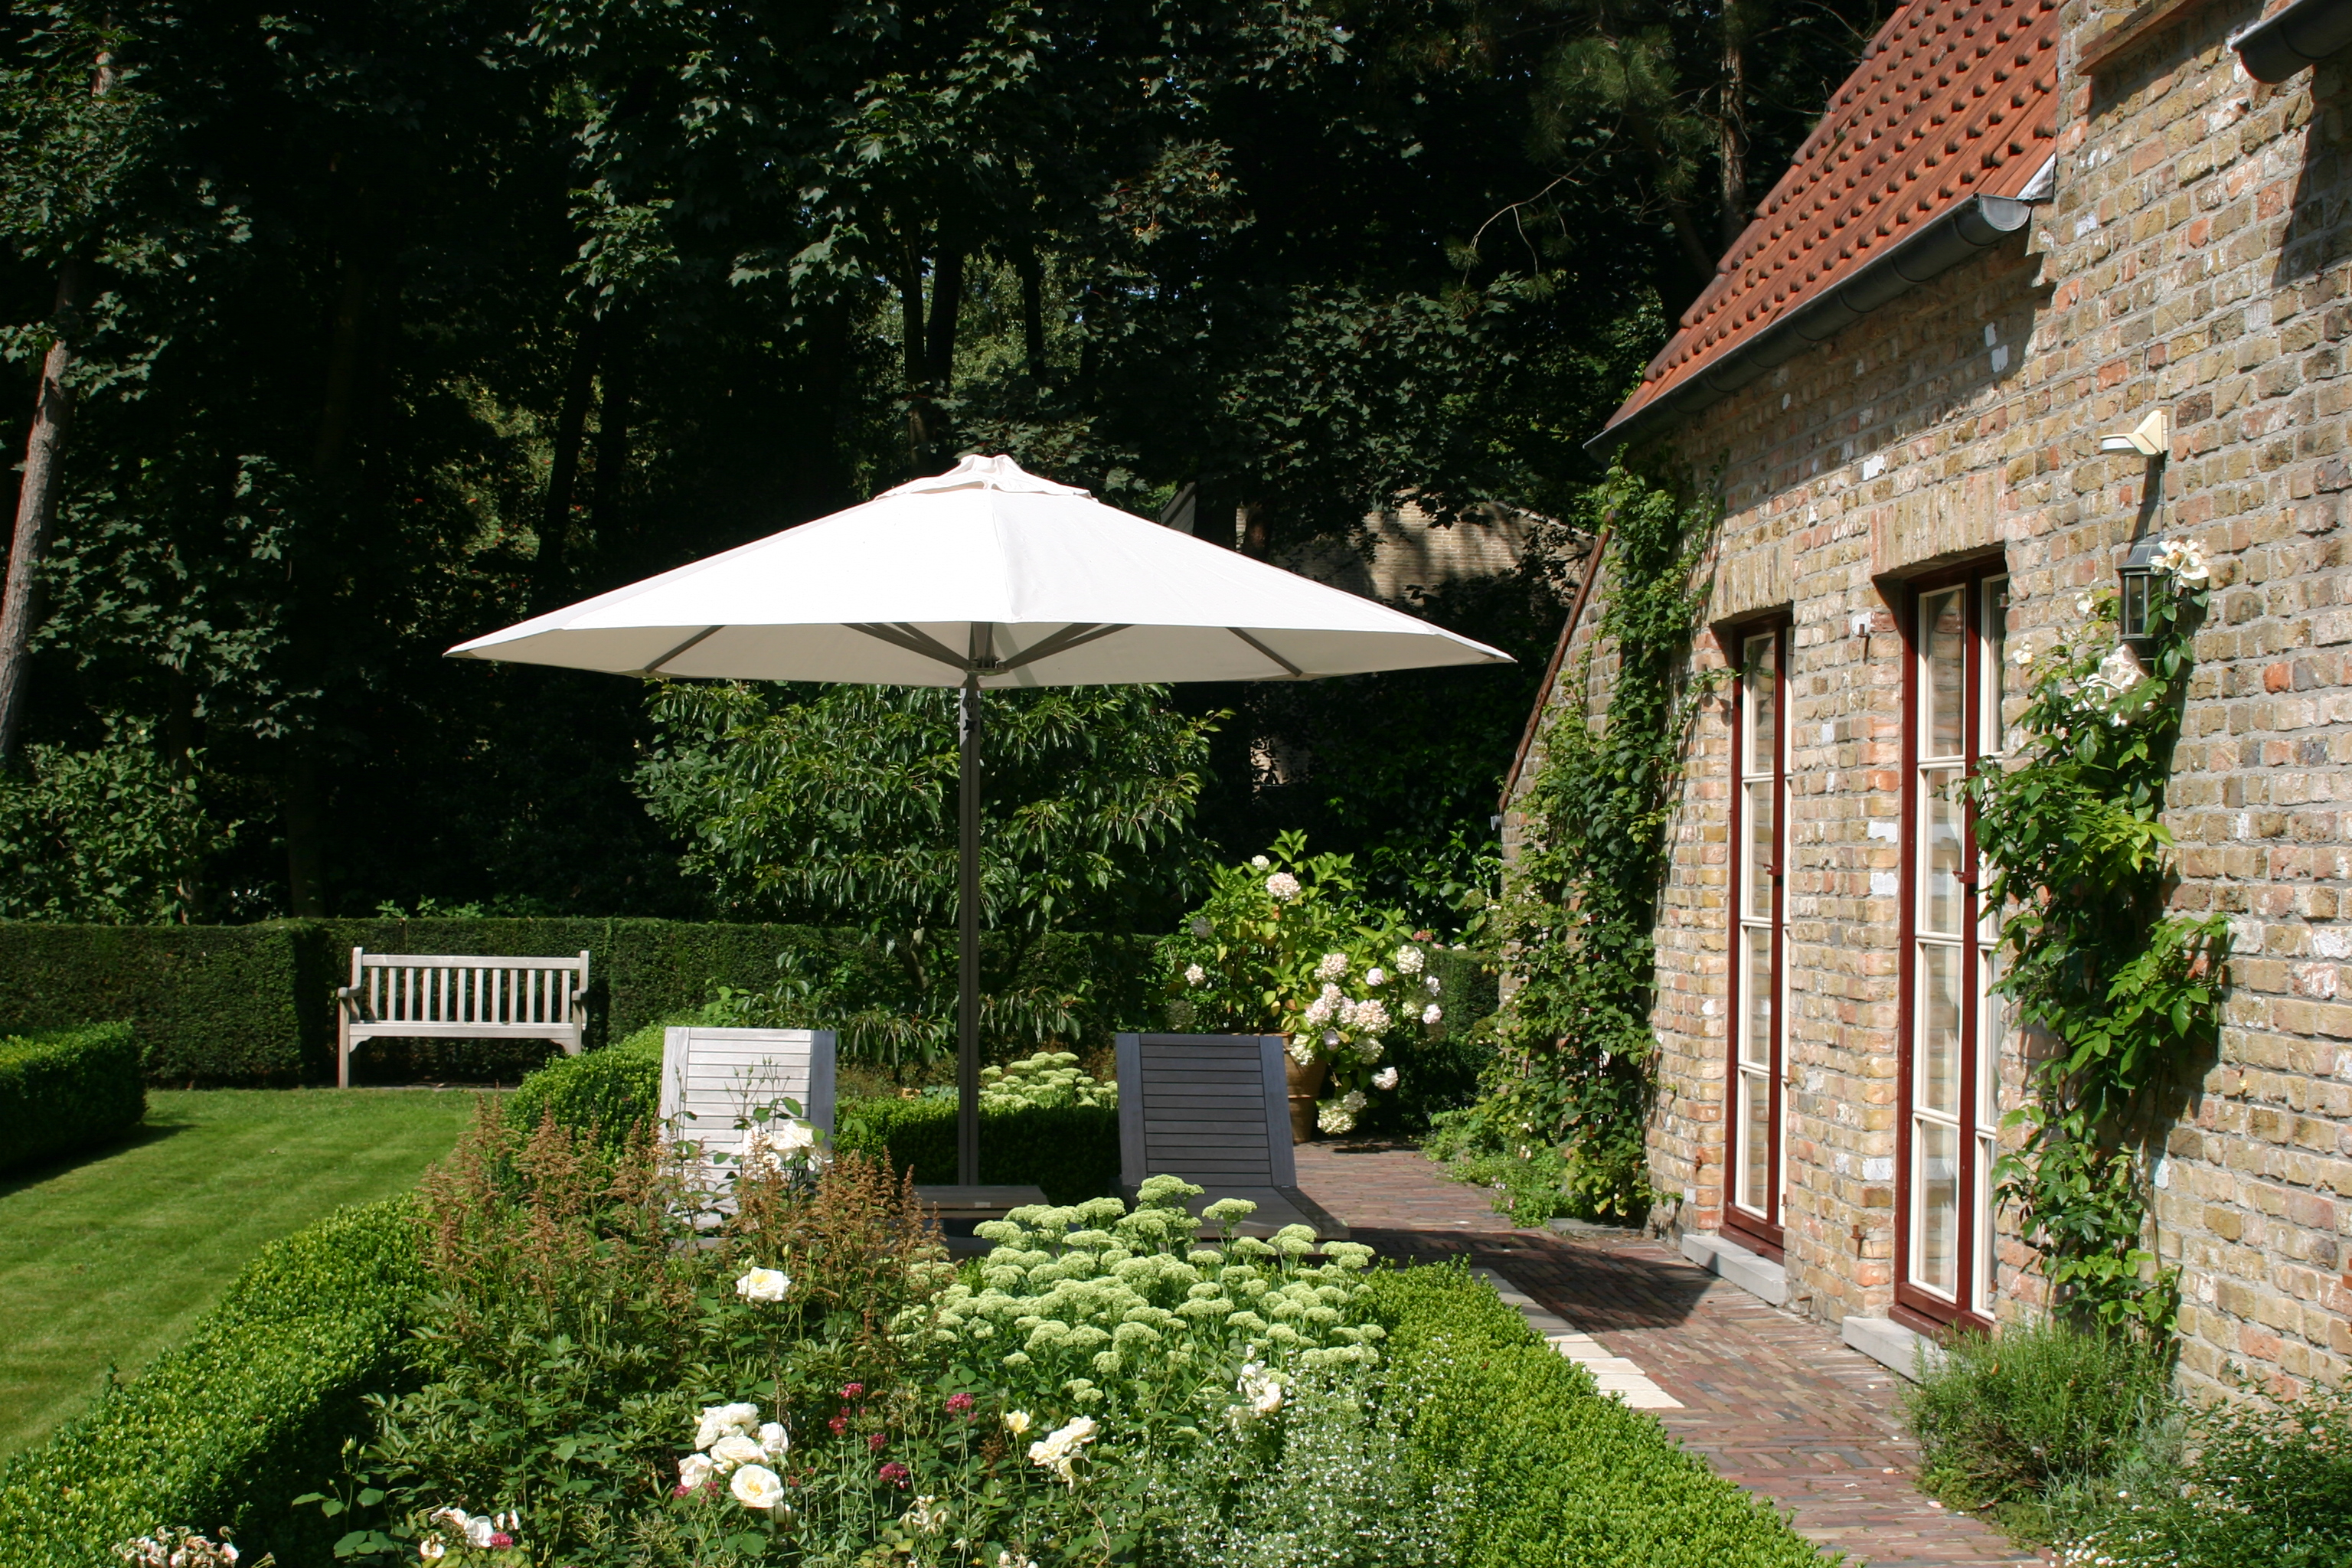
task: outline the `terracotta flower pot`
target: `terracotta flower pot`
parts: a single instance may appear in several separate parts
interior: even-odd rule
[[[1307,1066],[1301,1066],[1296,1058],[1286,1052],[1285,1063],[1287,1084],[1287,1105],[1295,1143],[1312,1142],[1318,1136],[1316,1121],[1318,1096],[1328,1076],[1329,1064],[1319,1057]]]

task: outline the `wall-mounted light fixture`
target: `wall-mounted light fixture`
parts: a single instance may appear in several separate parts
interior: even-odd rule
[[[2119,582],[2118,622],[2120,640],[2138,649],[2147,640],[2150,601],[2158,570],[2158,562],[2163,552],[2163,542],[2151,536],[2137,542],[2116,570]]]
[[[2101,452],[2137,452],[2144,457],[2159,458],[2168,454],[2169,441],[2168,419],[2165,410],[2160,407],[2151,411],[2129,434],[2103,436],[2098,447]]]

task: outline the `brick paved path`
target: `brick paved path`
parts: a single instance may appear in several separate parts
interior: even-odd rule
[[[1980,1568],[2047,1563],[2046,1555],[2021,1553],[1989,1525],[1935,1506],[1910,1483],[1918,1450],[1903,1434],[1897,1413],[1898,1377],[1843,1345],[1831,1330],[1777,1310],[1684,1260],[1677,1252],[1638,1233],[1591,1226],[1569,1235],[1515,1228],[1475,1190],[1444,1181],[1416,1151],[1393,1145],[1316,1143],[1297,1149],[1299,1186],[1384,1256],[1462,1257],[1505,1275],[1540,1304],[1638,1365],[1685,1407],[1656,1412],[1665,1428],[1735,1483],[1773,1502],[1808,1539],[1872,1568]]]

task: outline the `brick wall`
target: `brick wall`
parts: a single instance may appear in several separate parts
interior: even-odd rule
[[[2218,1062],[2195,1064],[2155,1174],[2158,1250],[2183,1268],[2183,1377],[2209,1387],[2231,1361],[2273,1380],[2340,1377],[2352,1355],[2345,1248],[2352,1225],[2352,573],[2337,529],[2352,471],[2341,342],[2352,331],[2342,62],[2268,89],[2247,79],[2223,40],[2255,11],[2215,3],[2086,79],[2068,67],[2056,191],[2023,238],[1947,274],[1679,426],[1674,448],[1697,472],[1722,466],[1727,511],[1716,560],[1711,619],[1786,607],[1792,616],[1787,1052],[1797,1082],[1789,1102],[1787,1257],[1795,1305],[1826,1320],[1889,1310],[1895,1209],[1901,634],[1884,582],[1997,547],[2012,573],[2012,641],[2069,620],[2077,593],[2104,586],[2136,529],[2196,538],[2217,565],[2167,817],[2180,844],[2179,909],[2230,911],[2239,942]],[[1722,1204],[1729,713],[1714,703],[1695,736],[1660,926],[1660,1085],[1651,1151],[1669,1223],[1715,1229]],[[2177,426],[2168,464],[2098,454],[2096,445],[2160,404]],[[2029,1256],[2012,1235],[2000,1247],[2005,1310],[2038,1300]],[[2068,60],[2115,20],[2078,3],[2067,11]],[[2007,1105],[2024,1069],[2013,1054],[2002,1066]],[[1710,642],[1694,656],[1701,669],[1724,662]]]

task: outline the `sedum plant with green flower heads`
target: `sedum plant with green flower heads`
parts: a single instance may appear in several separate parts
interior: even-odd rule
[[[1027,1109],[1074,1107],[1117,1108],[1118,1086],[1097,1079],[1081,1070],[1075,1052],[1043,1052],[1000,1067],[992,1065],[981,1068],[981,1105],[984,1110],[1016,1110]]]
[[[1390,1047],[1401,1035],[1433,1028],[1444,1017],[1440,979],[1428,970],[1421,934],[1408,931],[1402,915],[1366,904],[1348,856],[1306,857],[1303,834],[1282,835],[1269,854],[1213,872],[1213,893],[1166,945],[1171,1025],[1182,1030],[1284,1035],[1291,1058],[1302,1067],[1328,1064],[1328,1085],[1317,1109],[1319,1130],[1337,1134],[1351,1131],[1372,1092],[1394,1089],[1400,1079]]]

